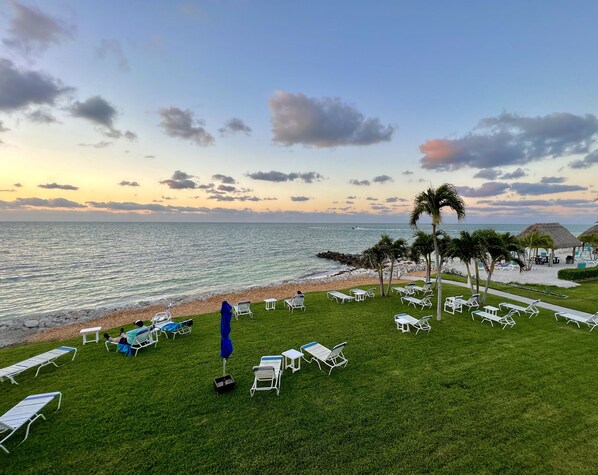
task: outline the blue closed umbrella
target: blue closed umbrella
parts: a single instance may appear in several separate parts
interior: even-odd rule
[[[221,351],[220,355],[223,360],[223,377],[226,373],[226,361],[233,352],[233,347],[231,339],[229,337],[231,330],[232,307],[226,300],[222,304],[220,314],[221,312]]]

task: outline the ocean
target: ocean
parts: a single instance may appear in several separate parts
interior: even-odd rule
[[[296,224],[210,223],[48,223],[2,222],[0,226],[0,320],[66,310],[112,308],[165,299],[201,297],[220,292],[245,289],[256,286],[321,277],[338,272],[346,267],[334,262],[317,258],[316,253],[329,250],[347,253],[358,253],[377,242],[383,233],[411,240],[413,232],[407,224]],[[443,224],[442,229],[454,237],[462,230],[474,230],[488,225]],[[494,225],[498,231],[517,233],[524,229],[525,225]],[[566,225],[575,236],[584,231],[589,225]]]

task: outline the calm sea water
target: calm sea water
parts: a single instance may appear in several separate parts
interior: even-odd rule
[[[195,296],[323,275],[343,269],[341,265],[315,257],[316,252],[330,250],[348,253],[358,253],[375,243],[383,233],[410,240],[413,233],[407,224],[370,225],[332,224],[163,223],[19,223],[0,222],[0,320],[54,311],[118,306],[173,297]],[[442,229],[454,236],[464,229],[471,230],[489,226],[445,224]],[[498,231],[516,233],[524,229],[523,225],[494,225]],[[567,225],[568,229],[576,235],[584,231],[588,225]]]

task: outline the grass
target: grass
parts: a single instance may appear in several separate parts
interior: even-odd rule
[[[60,342],[80,348],[76,360],[60,368],[43,368],[39,376],[16,385],[3,382],[0,415],[29,394],[60,390],[64,396],[62,409],[35,423],[28,440],[18,447],[17,443],[24,435],[21,431],[9,445],[10,455],[0,454],[2,473],[138,473],[143,471],[169,473],[379,473],[596,473],[595,456],[598,446],[598,369],[596,351],[597,333],[558,322],[545,310],[532,319],[520,316],[514,328],[505,330],[472,320],[468,314],[444,315],[441,322],[432,321],[432,331],[427,334],[401,334],[391,316],[406,309],[395,296],[342,305],[327,301],[324,292],[306,296],[307,312],[265,311],[261,302],[253,304],[254,318],[233,321],[232,339],[235,349],[227,368],[237,381],[236,391],[218,397],[212,389],[212,378],[222,375],[219,354],[219,314],[196,316],[193,334],[141,351],[136,359],[105,351],[103,344],[84,346],[76,339]],[[253,379],[251,369],[263,355],[276,354],[315,340],[329,347],[346,340],[349,364],[328,376],[304,361],[299,373],[284,372],[280,397],[269,391],[248,397]],[[15,346],[0,351],[2,367],[55,347],[57,343]],[[445,296],[460,294],[463,289],[445,285]],[[409,307],[412,316],[430,314]],[[488,304],[500,302],[490,295]]]

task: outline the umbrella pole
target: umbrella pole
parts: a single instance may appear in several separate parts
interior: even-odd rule
[[[227,375],[226,374],[226,359],[223,358],[223,376]]]

